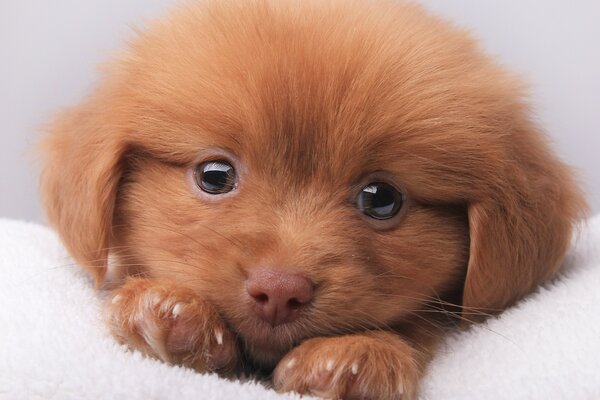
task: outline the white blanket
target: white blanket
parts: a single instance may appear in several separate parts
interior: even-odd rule
[[[93,290],[90,280],[69,258],[53,233],[40,225],[0,219],[0,399],[262,399],[299,398],[291,395],[282,396],[257,384],[228,381],[213,375],[204,375],[146,358],[119,345],[110,337],[101,320],[101,295]],[[422,399],[600,399],[600,215],[582,229],[578,243],[572,250],[563,273],[554,281],[499,317],[465,332],[452,335],[431,365],[422,384]]]

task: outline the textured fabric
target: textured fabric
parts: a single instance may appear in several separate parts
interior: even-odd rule
[[[296,396],[281,396],[253,382],[240,383],[221,379],[214,375],[204,375],[149,359],[118,344],[110,336],[101,318],[102,294],[95,291],[89,278],[68,256],[53,232],[39,225],[0,219],[0,399],[257,399],[300,398]],[[427,400],[450,399],[600,399],[600,217],[595,217],[581,231],[579,240],[571,252],[563,272],[558,278],[497,318],[467,331],[450,336],[431,365],[422,384],[422,398]]]

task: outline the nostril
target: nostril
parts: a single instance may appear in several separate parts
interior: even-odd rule
[[[296,298],[292,298],[288,300],[287,305],[291,310],[295,310],[299,308],[305,304]]]
[[[255,300],[257,302],[261,304],[268,303],[269,299],[268,295],[264,293],[260,293],[252,296]]]

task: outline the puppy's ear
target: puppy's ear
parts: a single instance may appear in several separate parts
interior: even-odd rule
[[[523,132],[522,137],[526,138],[525,143],[515,143],[511,161],[490,162],[489,175],[485,177],[488,187],[468,206],[468,214],[470,233],[470,255],[463,293],[464,317],[468,320],[479,320],[478,315],[495,314],[511,305],[553,275],[558,269],[571,240],[575,223],[583,215],[586,208],[585,203],[570,175],[569,169],[554,157],[543,142],[538,140],[537,132]]]
[[[61,115],[50,125],[48,135],[41,145],[41,150],[44,161],[41,183],[41,191],[46,212],[50,222],[58,232],[64,244],[77,261],[92,273],[97,287],[103,282],[111,239],[111,231],[115,201],[122,170],[121,162],[126,151],[126,144],[109,106],[110,100],[104,94],[100,94],[85,103]]]

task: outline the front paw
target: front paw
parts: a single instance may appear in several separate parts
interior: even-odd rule
[[[291,391],[319,396],[324,398],[345,399],[411,399],[415,397],[416,387],[419,375],[419,367],[415,359],[415,350],[397,336],[390,333],[381,332],[371,334],[355,335],[331,338],[318,338],[307,340],[287,354],[279,363],[274,372],[274,385],[280,391]]]
[[[187,366],[202,372],[207,371],[229,372],[235,369],[239,359],[237,345],[234,337],[212,306],[197,296],[195,292],[176,283],[131,278],[120,288],[115,291],[107,306],[107,319],[113,335],[122,343],[169,363],[175,363]]]

